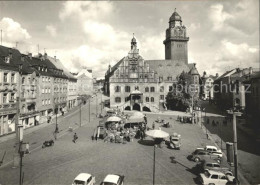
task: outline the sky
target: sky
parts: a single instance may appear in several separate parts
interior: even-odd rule
[[[221,74],[228,70],[238,67],[244,68],[247,67],[259,68],[259,0],[205,0],[199,1],[194,1],[91,1],[0,1],[0,28],[2,32],[3,45],[10,47],[15,47],[24,53],[30,52],[35,56],[38,52],[38,44],[40,53],[46,52],[49,56],[57,56],[68,70],[72,72],[78,72],[84,65],[88,68],[92,68],[94,77],[99,78],[103,78],[109,64],[113,65],[122,58],[127,55],[130,49],[130,43],[134,32],[141,56],[146,60],[164,59],[164,46],[165,32],[168,27],[168,21],[175,8],[182,18],[182,23],[186,26],[189,39],[188,46],[188,57],[189,63],[196,63],[197,68],[201,75],[205,71],[209,74],[215,75],[217,73]]]

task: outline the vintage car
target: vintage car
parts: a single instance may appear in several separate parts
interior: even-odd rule
[[[179,150],[181,146],[181,135],[176,133],[172,133],[174,134],[170,135],[169,148],[178,149]]]
[[[200,165],[199,163],[200,171],[203,172],[206,170],[210,170],[217,171],[224,173],[225,175],[229,175],[233,176],[233,173],[232,173],[231,169],[227,168],[229,167],[226,167],[221,164],[220,165],[217,161],[210,159],[206,160],[201,161]]]
[[[80,173],[74,180],[72,184],[73,185],[94,185],[95,183],[95,177],[90,174],[86,173]]]
[[[200,174],[199,179],[202,185],[221,185],[232,184],[233,180],[234,182],[234,177],[232,176],[228,176],[221,172],[219,172],[211,170],[205,170],[205,172]]]
[[[210,152],[200,149],[196,149],[192,154],[188,156],[188,160],[189,159],[193,161],[198,162],[204,160],[211,159],[215,160],[220,163],[221,162],[221,158],[218,155],[212,154]]]
[[[108,174],[104,179],[102,183],[100,184],[103,185],[123,185],[124,183],[124,176],[122,175]]]
[[[221,150],[217,149],[217,147],[208,145],[203,148],[196,148],[198,149],[207,151],[211,153],[212,154],[217,155],[222,158],[223,156],[223,154]]]

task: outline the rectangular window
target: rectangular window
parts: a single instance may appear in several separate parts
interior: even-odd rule
[[[164,100],[164,95],[160,95],[160,100]]]
[[[15,81],[15,74],[13,72],[11,75],[11,83],[14,83]]]
[[[16,94],[12,93],[11,94],[10,100],[13,101],[14,101],[14,95]]]
[[[4,73],[4,79],[3,79],[5,83],[8,82],[8,73]]]
[[[4,93],[3,96],[3,103],[7,103],[7,93]]]
[[[42,100],[42,105],[44,105],[44,100]]]
[[[164,92],[164,86],[161,86],[160,88],[160,92]]]
[[[116,97],[115,100],[116,103],[121,103],[121,98],[120,97]]]
[[[173,89],[173,87],[171,86],[169,86],[169,91],[170,93]]]

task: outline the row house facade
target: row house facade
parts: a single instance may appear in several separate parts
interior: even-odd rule
[[[16,96],[17,98],[18,90],[18,80],[19,76],[18,67],[11,65],[7,62],[5,61],[10,60],[3,56],[1,52],[0,61],[0,135],[2,135],[6,134],[15,130],[15,122],[14,122],[17,109]]]
[[[255,129],[259,129],[260,127],[259,121],[260,119],[260,78],[260,72],[255,72],[257,73],[252,74],[248,79],[243,82],[248,88],[246,92],[245,102],[246,102],[245,112],[247,117],[249,121]]]
[[[67,104],[71,107],[77,105],[76,101],[77,97],[77,79],[71,75],[69,76],[65,74],[63,69],[57,66],[48,58],[47,54],[34,56],[34,58],[30,53],[26,55],[20,53],[17,49],[0,46],[0,136],[15,131],[15,117],[19,109],[19,124],[23,125],[25,128],[37,125],[46,121],[49,116],[53,116],[55,112],[58,114],[67,110]],[[73,93],[69,93],[68,89],[70,81],[74,84]],[[70,102],[68,99],[69,95],[72,97]]]
[[[237,68],[226,72],[215,80],[214,83],[214,100],[219,107],[224,111],[234,107],[238,107],[243,110],[245,109],[246,103],[245,101],[246,87],[243,81],[247,80],[253,73],[256,70],[254,69],[250,67],[250,68],[241,69]]]

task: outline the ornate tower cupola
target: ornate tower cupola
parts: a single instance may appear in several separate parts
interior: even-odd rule
[[[165,59],[170,59],[174,61],[182,62],[187,64],[188,62],[188,49],[187,45],[189,40],[189,37],[186,36],[186,28],[183,24],[182,26],[182,19],[180,15],[176,12],[176,8],[174,12],[172,15],[169,20],[169,28],[167,28],[166,33],[166,38],[163,43],[164,43],[165,47]]]
[[[131,51],[133,49],[137,49],[137,42],[135,36],[134,38],[134,34],[133,33],[133,37],[131,41]]]

